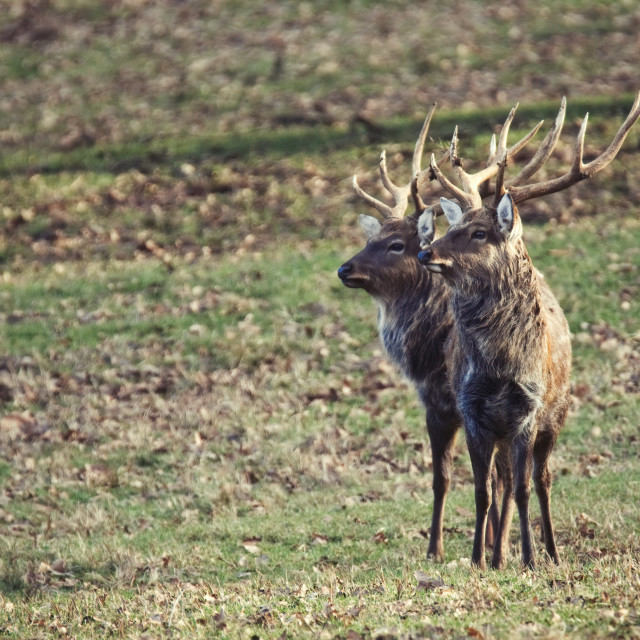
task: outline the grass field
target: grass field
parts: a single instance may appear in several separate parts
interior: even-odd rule
[[[582,115],[590,111],[586,157],[595,157],[611,140],[638,91],[640,14],[634,2],[570,0],[513,3],[283,2],[112,0],[11,0],[0,18],[0,473],[0,635],[9,638],[300,638],[404,640],[423,638],[640,638],[640,187],[640,127],[632,130],[616,161],[592,181],[522,208],[528,248],[565,310],[573,335],[574,362],[572,411],[553,458],[553,508],[562,564],[541,563],[534,573],[520,568],[517,526],[507,569],[480,572],[469,566],[474,515],[473,477],[461,437],[445,522],[445,562],[426,560],[431,506],[431,456],[421,408],[413,390],[386,361],[377,338],[374,302],[363,292],[344,289],[335,270],[364,245],[356,217],[367,209],[351,194],[351,175],[376,194],[378,153],[385,147],[394,179],[406,181],[414,140],[430,103],[438,101],[429,151],[441,148],[459,123],[462,153],[472,165],[485,155],[490,134],[519,99],[512,140],[542,118],[549,126],[564,94],[569,106],[563,139],[549,164],[549,176],[566,168]],[[538,505],[532,504],[535,534],[539,537]]]

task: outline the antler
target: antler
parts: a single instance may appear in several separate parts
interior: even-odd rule
[[[509,189],[522,183],[527,179],[533,176],[548,159],[553,151],[561,133],[566,112],[566,97],[562,96],[561,105],[553,125],[534,156],[515,178],[509,180],[505,186]]]
[[[417,181],[421,173],[421,163],[424,146],[432,117],[436,107],[434,102],[426,117],[414,149],[412,160],[412,178],[406,185],[398,186],[391,181],[388,174],[386,160],[386,151],[382,152],[379,163],[380,176],[385,189],[389,192],[393,199],[394,204],[391,206],[366,193],[359,185],[357,181],[357,176],[353,176],[353,187],[359,197],[372,206],[385,218],[402,218],[407,208],[409,195],[417,192]],[[415,186],[411,188],[415,181]],[[417,202],[413,196],[417,207]]]
[[[458,127],[455,128],[450,148],[450,157],[453,169],[462,186],[460,189],[448,179],[437,166],[434,156],[432,154],[430,168],[434,177],[439,181],[443,188],[464,205],[475,208],[482,206],[482,198],[490,192],[487,186],[488,181],[498,173],[508,160],[519,152],[536,134],[544,122],[539,122],[532,130],[519,141],[511,147],[506,148],[508,133],[518,105],[516,104],[510,112],[502,128],[497,144],[494,136],[491,141],[489,157],[486,168],[474,174],[469,174],[462,169],[462,161],[458,155]],[[533,159],[529,164],[533,164]]]
[[[457,154],[458,136],[456,127],[451,144],[451,162],[461,187],[456,186],[439,169],[432,155],[431,170],[433,175],[440,183],[446,191],[466,206],[475,208],[482,206],[482,199],[491,194],[498,196],[505,190],[509,191],[514,203],[518,203],[565,189],[580,181],[591,177],[608,165],[615,157],[620,149],[630,129],[640,117],[640,93],[639,91],[630,112],[611,143],[602,154],[587,164],[582,161],[588,114],[584,118],[575,143],[573,164],[563,176],[527,185],[523,183],[534,175],[546,162],[553,152],[561,133],[566,111],[566,97],[562,99],[560,108],[553,124],[534,156],[524,168],[513,178],[504,182],[504,172],[508,159],[517,153],[535,134],[543,123],[541,122],[526,136],[510,148],[506,148],[507,136],[517,105],[512,109],[503,126],[497,145],[492,137],[488,163],[484,169],[474,174],[467,174],[462,167],[462,161]],[[497,175],[496,185],[490,185],[489,180]]]
[[[510,184],[509,189],[514,203],[518,203],[538,197],[561,191],[585,179],[590,178],[609,164],[615,157],[619,151],[630,129],[640,117],[640,91],[639,91],[632,106],[631,110],[610,144],[604,152],[587,164],[583,164],[583,155],[584,141],[588,119],[588,113],[585,115],[574,146],[574,157],[572,165],[568,172],[557,178],[529,185]],[[555,145],[555,141],[546,155],[546,161]]]

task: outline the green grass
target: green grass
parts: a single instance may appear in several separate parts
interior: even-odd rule
[[[574,222],[570,232],[532,225],[527,228],[532,255],[565,306],[574,333],[584,334],[576,345],[575,383],[590,386],[561,436],[555,460],[554,510],[563,560],[560,568],[542,565],[535,574],[522,573],[517,564],[517,534],[513,534],[514,554],[505,572],[481,574],[468,567],[473,499],[469,466],[461,446],[448,508],[445,564],[437,566],[424,560],[431,496],[422,413],[405,383],[394,387],[392,371],[381,367],[375,376],[391,385],[371,398],[359,392],[366,370],[382,366],[374,330],[374,304],[365,294],[340,288],[335,267],[357,248],[322,242],[301,251],[293,244],[239,256],[203,257],[191,264],[176,256],[171,270],[153,256],[136,263],[67,264],[64,280],[46,266],[24,267],[2,292],[8,307],[48,314],[46,319],[4,325],[11,354],[33,354],[37,367],[14,365],[15,387],[38,385],[54,389],[37,397],[35,412],[50,428],[29,443],[23,436],[4,441],[14,451],[3,475],[14,498],[2,507],[9,536],[3,538],[2,588],[11,613],[3,624],[16,637],[43,619],[49,631],[63,625],[71,636],[107,630],[133,636],[162,623],[202,637],[223,626],[228,633],[255,628],[266,637],[351,629],[365,636],[375,627],[397,635],[477,632],[502,637],[519,630],[551,627],[569,634],[630,633],[636,620],[629,589],[637,566],[637,515],[633,509],[638,474],[635,429],[640,413],[637,395],[626,396],[609,388],[619,365],[615,349],[627,345],[637,307],[621,308],[618,292],[635,285],[636,270],[610,270],[612,252],[627,261],[637,243],[637,224],[632,217],[615,223],[603,215]],[[602,351],[592,327],[605,325],[615,332],[611,350]],[[434,577],[439,585],[424,591],[417,588],[416,569]],[[111,317],[85,324],[84,312],[108,310]],[[12,410],[21,412],[29,398],[15,395]],[[212,308],[189,307],[213,293]],[[599,251],[598,234],[607,236],[607,251]],[[87,373],[74,390],[70,377]],[[189,334],[192,325],[201,325],[203,333]],[[51,385],[61,379],[62,392]]]
[[[637,398],[610,391],[606,382],[616,370],[615,353],[603,352],[585,326],[607,323],[621,346],[632,327],[617,295],[604,295],[592,280],[601,273],[609,294],[633,286],[635,271],[611,271],[611,252],[623,258],[637,245],[637,225],[632,217],[616,224],[602,216],[574,222],[570,233],[529,226],[531,253],[557,292],[575,332],[587,334],[576,348],[576,382],[593,386],[598,400],[581,402],[560,439],[557,455],[554,509],[563,558],[560,569],[542,565],[536,574],[521,574],[515,553],[505,573],[481,575],[468,567],[473,500],[468,463],[461,450],[447,514],[447,554],[444,565],[434,566],[424,560],[431,495],[422,417],[407,386],[391,387],[372,400],[358,393],[365,367],[377,367],[373,304],[365,294],[339,288],[334,268],[353,250],[319,242],[310,253],[292,245],[237,257],[203,258],[191,265],[176,257],[171,272],[155,257],[134,265],[105,261],[88,270],[70,265],[62,282],[40,265],[37,283],[25,272],[4,290],[9,306],[48,312],[53,327],[34,321],[28,340],[19,322],[4,326],[13,353],[36,353],[38,368],[14,373],[19,384],[88,370],[92,378],[82,383],[82,395],[66,392],[41,399],[37,415],[55,412],[47,437],[31,442],[7,441],[17,454],[4,472],[10,487],[29,486],[29,493],[4,506],[5,522],[19,534],[3,540],[2,586],[18,624],[27,626],[27,607],[46,610],[47,625],[69,624],[68,633],[89,633],[88,625],[116,628],[123,602],[131,613],[126,634],[140,633],[155,617],[205,635],[219,625],[223,608],[227,630],[257,627],[270,637],[322,627],[357,630],[405,627],[415,633],[462,632],[471,628],[499,636],[534,624],[586,634],[602,631],[601,610],[613,611],[607,623],[620,632],[635,625],[629,595],[619,582],[630,581],[638,560],[632,551],[638,523],[633,506],[638,476],[634,434],[640,407]],[[110,310],[115,318],[87,327],[75,307]],[[137,619],[148,590],[170,600],[157,614],[146,606],[146,623]],[[213,313],[176,309],[214,291]],[[49,330],[65,338],[64,352],[50,364],[37,353],[52,353]],[[441,578],[444,585],[416,591],[415,570]],[[83,616],[54,613],[79,598],[87,601]],[[39,463],[16,479],[9,470],[25,456]],[[602,574],[628,576],[610,580],[606,600],[600,590]],[[153,389],[161,376],[171,377],[168,395]],[[608,252],[598,251],[596,228],[608,237]],[[220,374],[240,366],[240,386]],[[208,389],[201,376],[221,376],[222,385]],[[184,340],[193,324],[202,324],[205,334]],[[100,597],[111,603],[97,613],[93,599]],[[345,380],[356,394],[341,397]],[[49,569],[61,557],[65,571]],[[381,368],[381,379],[393,374]]]

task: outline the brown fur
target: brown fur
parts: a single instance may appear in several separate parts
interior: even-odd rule
[[[422,263],[443,276],[450,288],[454,327],[448,347],[451,364],[450,375],[464,423],[474,474],[476,498],[476,522],[472,563],[485,567],[485,525],[491,501],[489,474],[496,452],[511,464],[512,474],[507,474],[501,518],[492,561],[494,567],[503,567],[509,528],[513,511],[511,485],[519,513],[524,564],[533,568],[535,561],[529,523],[528,506],[532,473],[541,509],[544,541],[548,555],[558,563],[549,503],[551,478],[547,462],[568,413],[571,350],[568,326],[561,309],[541,274],[533,267],[521,236],[521,226],[517,211],[512,204],[513,226],[508,233],[500,226],[496,210],[491,207],[468,210],[444,237],[434,242],[419,258]]]

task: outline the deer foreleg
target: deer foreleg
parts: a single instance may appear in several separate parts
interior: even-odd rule
[[[460,425],[458,420],[443,420],[435,411],[427,411],[427,429],[429,434],[432,452],[433,482],[433,490],[434,500],[431,527],[427,555],[441,562],[444,558],[443,531],[444,508],[450,484],[452,467],[453,453],[457,432]]]
[[[497,531],[493,549],[493,555],[491,564],[492,568],[499,569],[504,567],[508,550],[509,533],[514,511],[513,490],[513,478],[511,468],[511,464],[508,451],[506,452],[500,452],[496,458],[496,468],[500,468],[503,484],[502,508],[501,509],[499,525]]]
[[[498,531],[500,519],[500,514],[498,506],[500,504],[504,489],[504,471],[499,467],[497,459],[491,473],[492,498],[490,507],[488,517],[485,535],[485,541],[487,546],[494,548],[496,538]]]
[[[485,536],[488,514],[491,503],[491,472],[493,464],[494,450],[495,446],[493,442],[489,442],[474,438],[473,432],[467,429],[467,440],[474,476],[476,512],[476,518],[474,539],[471,562],[481,569],[486,568],[485,551]]]
[[[536,440],[534,451],[534,483],[540,506],[542,525],[542,529],[543,539],[547,553],[552,560],[557,564],[559,563],[559,558],[555,542],[550,506],[551,474],[548,467],[548,460],[555,443],[555,436],[546,437],[542,436]]]
[[[522,560],[524,565],[529,568],[535,568],[535,551],[533,546],[529,516],[530,484],[532,472],[533,449],[530,434],[524,434],[514,440],[512,447],[512,463],[515,501],[518,509],[520,524],[522,552]]]

